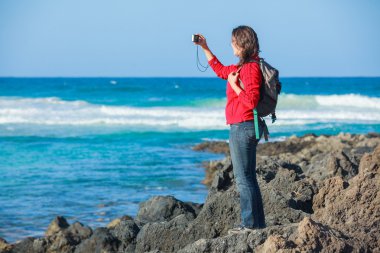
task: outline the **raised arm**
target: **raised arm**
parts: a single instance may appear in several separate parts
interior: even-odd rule
[[[209,64],[218,77],[222,78],[223,79],[227,79],[229,74],[234,71],[236,71],[236,67],[232,65],[230,66],[224,66],[217,58],[208,47],[207,42],[204,36],[200,34],[196,34],[199,35],[199,40],[198,42],[194,42],[195,44],[201,46],[204,52]]]
[[[207,44],[206,38],[203,35],[199,34],[195,34],[199,36],[199,38],[198,42],[194,42],[194,44],[201,46],[204,52],[208,62],[209,61],[214,57],[214,56],[210,49],[209,48]]]

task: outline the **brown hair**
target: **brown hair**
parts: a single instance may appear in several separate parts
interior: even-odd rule
[[[232,30],[232,37],[236,46],[240,48],[242,50],[242,54],[239,61],[238,65],[243,65],[243,64],[248,62],[253,56],[258,55],[259,51],[259,43],[256,32],[250,27],[248,26],[239,26]]]

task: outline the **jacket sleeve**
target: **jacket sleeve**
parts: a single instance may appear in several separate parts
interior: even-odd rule
[[[217,58],[215,55],[208,63],[216,74],[217,76],[223,79],[227,80],[228,76],[231,72],[236,71],[236,66],[232,65],[228,66],[224,66]]]
[[[244,86],[244,90],[243,90],[239,93],[238,100],[246,106],[252,109],[256,108],[260,98],[260,87],[262,79],[260,68],[258,64],[256,63],[252,63],[244,67],[242,69],[240,73],[240,79],[242,82]]]

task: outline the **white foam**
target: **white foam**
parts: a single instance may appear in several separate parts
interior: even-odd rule
[[[55,98],[38,98],[34,99],[26,98],[0,98],[0,124],[28,124],[55,125],[113,125],[138,126],[149,126],[153,128],[160,126],[166,126],[174,128],[199,129],[222,129],[226,127],[224,116],[223,108],[216,108],[178,107],[151,107],[147,108],[141,107],[117,106],[111,106],[91,104],[84,101],[66,101]]]
[[[279,103],[278,107],[283,109],[302,108],[300,107],[309,109],[319,107],[324,107],[345,108],[372,109],[380,109],[380,98],[376,97],[370,97],[356,94],[336,95],[303,95],[285,94],[281,94],[279,99]]]
[[[90,126],[112,126],[123,127],[130,130],[142,129],[161,130],[179,129],[196,130],[206,130],[227,129],[228,127],[225,122],[224,105],[212,106],[148,107],[115,106],[92,104],[85,101],[66,101],[56,97],[38,98],[0,97],[0,124],[6,124],[7,130],[16,129],[10,124],[15,124],[55,126],[79,126],[83,127]],[[279,106],[277,111],[278,121],[272,126],[301,125],[317,123],[339,122],[369,124],[380,124],[380,102],[378,98],[372,98],[356,95],[308,96],[291,95],[286,94],[285,99],[292,100],[295,105]],[[294,101],[306,101],[314,99],[308,106],[297,105]],[[346,100],[356,105],[348,107],[347,103],[342,103]]]
[[[346,95],[339,95],[319,96],[315,96],[316,101],[321,105],[326,106],[332,106],[356,108],[367,108],[380,109],[380,98],[363,96],[354,94],[350,94]]]
[[[290,120],[310,121],[316,122],[337,121],[371,121],[380,122],[380,111],[368,111],[368,112],[349,110],[325,110],[321,109],[315,110],[305,110],[299,109],[301,110],[279,110],[275,113],[278,115],[278,119],[286,120]],[[298,122],[301,124],[303,122]]]

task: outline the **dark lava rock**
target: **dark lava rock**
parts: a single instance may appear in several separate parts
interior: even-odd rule
[[[118,252],[134,252],[135,250],[136,240],[137,234],[138,234],[140,230],[136,223],[132,220],[123,220],[115,226],[111,230],[110,228],[110,233],[121,242],[119,247]]]
[[[46,232],[47,236],[40,238],[34,238],[30,237],[20,242],[15,243],[12,252],[31,252],[35,253],[44,252],[74,252],[76,246],[84,240],[90,237],[92,233],[92,231],[90,227],[82,225],[80,222],[76,222],[68,226],[68,224],[65,218],[61,216],[58,216],[51,222]]]
[[[65,229],[69,227],[69,225],[66,219],[62,216],[58,216],[49,224],[48,228],[45,233],[45,236],[50,236],[59,232],[59,231],[63,231]]]
[[[260,253],[277,252],[365,252],[365,247],[364,243],[357,239],[348,237],[340,232],[316,222],[309,218],[304,218],[300,223],[290,224],[283,226],[275,226],[243,233],[229,235],[212,239],[200,239],[177,252],[182,253],[196,253],[200,252],[207,253],[215,253],[256,252]]]
[[[119,244],[120,246],[120,241],[115,237],[112,234],[107,228],[103,228],[101,227],[96,229],[95,229],[91,237],[85,240],[77,246],[74,252],[77,253],[103,253],[105,252],[110,253],[114,253],[118,252]]]
[[[228,158],[224,160],[224,166],[215,173],[211,184],[211,187],[219,191],[222,190],[226,190],[232,186],[234,177],[232,163],[230,157],[228,157]]]
[[[147,252],[155,250],[166,252],[175,252],[187,242],[183,242],[181,237],[185,230],[193,219],[192,215],[186,214],[182,214],[169,221],[163,222],[158,222],[148,223],[142,227],[138,234],[137,239],[136,252]]]
[[[343,151],[337,151],[326,155],[322,154],[319,155],[320,159],[316,161],[311,165],[310,165],[305,173],[305,175],[319,181],[323,181],[324,180],[335,176],[339,176],[344,179],[347,180],[357,175],[358,171],[358,163],[359,163],[356,159],[351,157]]]
[[[62,230],[50,236],[38,240],[43,240],[42,244],[45,245],[48,252],[73,252],[76,246],[84,240],[88,238],[92,235],[92,230],[90,227],[86,226],[79,222],[75,222],[66,229]]]
[[[131,216],[127,215],[123,215],[122,217],[117,218],[113,220],[108,224],[107,223],[107,228],[111,229],[115,227],[121,223],[123,221],[128,221],[132,220],[133,222],[133,218]]]
[[[263,199],[267,225],[280,225],[298,222],[312,213],[312,201],[317,189],[316,183],[312,180],[308,178],[304,179],[299,178],[297,174],[293,170],[289,170],[284,168],[280,168],[274,179],[268,183],[260,179],[258,179]]]
[[[35,244],[36,238],[32,237],[28,237],[14,244],[12,249],[11,252],[14,253],[42,253],[46,251],[45,247],[42,246],[44,245]]]
[[[258,157],[257,161],[256,172],[257,174],[267,182],[269,182],[274,179],[276,174],[278,170],[281,166],[277,160],[267,157],[264,158]]]
[[[197,212],[194,208],[197,205],[190,205],[179,200],[178,200],[172,196],[155,196],[144,202],[140,203],[140,208],[137,215],[136,219],[144,223],[150,222],[163,221],[168,221],[172,219],[181,214],[189,214],[195,217]]]
[[[260,143],[257,147],[257,153],[260,155],[269,156],[273,156],[285,153],[295,154],[299,152],[303,149],[307,149],[315,144],[315,136],[310,136],[313,138],[307,138],[306,140],[306,137],[311,137],[307,135],[303,139],[301,138],[302,142],[297,138],[291,138],[285,141],[275,142]]]
[[[224,190],[219,190],[215,188],[211,187],[206,201],[199,213],[197,217],[195,217],[189,213],[182,214],[168,221],[156,222],[149,223],[143,226],[137,237],[136,252],[144,252],[154,250],[159,250],[165,252],[175,252],[189,244],[201,238],[213,238],[227,233],[228,229],[233,227],[238,222],[239,202],[238,195],[234,187],[230,187]],[[231,178],[226,178],[226,180],[231,181]]]
[[[297,228],[297,224],[289,224],[285,226],[271,226],[263,229],[259,229],[249,232],[245,232],[217,237],[218,238],[206,239],[200,239],[188,245],[184,248],[178,251],[178,253],[196,253],[200,252],[211,253],[217,253],[221,252],[226,253],[237,253],[256,252],[256,248],[267,240],[268,237],[273,236],[283,236],[288,237],[294,233]]]
[[[193,147],[193,150],[198,151],[205,151],[213,153],[216,153],[229,154],[229,146],[227,142],[223,141],[208,141],[201,143]]]
[[[165,252],[176,252],[187,245],[201,239],[211,239],[227,235],[229,229],[240,223],[240,214],[239,195],[235,187],[233,175],[231,167],[226,166],[223,170],[218,171],[210,188],[208,196],[202,209],[196,218],[190,217],[183,214],[169,221],[155,222],[146,224],[141,230],[137,238],[136,252],[144,252],[154,250],[159,250]],[[276,177],[269,184],[259,178],[259,183],[262,190],[264,201],[264,207],[267,218],[267,222],[268,226],[289,224],[300,221],[309,214],[315,189],[312,180],[299,178],[295,171],[282,168],[276,175]]]
[[[311,177],[319,183],[328,178],[339,176],[347,180],[358,173],[357,169],[361,158],[365,153],[373,152],[374,148],[380,144],[380,138],[377,134],[365,135],[341,134],[334,136],[322,135],[320,136],[310,134],[300,137],[292,136],[285,140],[280,142],[259,143],[257,147],[257,164],[256,168],[257,174],[267,182],[273,180],[277,172],[280,167],[295,171],[298,175],[304,173],[306,177]],[[228,164],[231,160],[227,158],[219,161],[214,161],[206,165],[206,176],[203,182],[209,187],[217,171]]]

